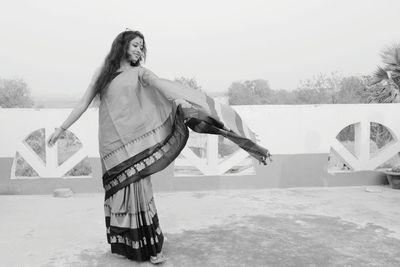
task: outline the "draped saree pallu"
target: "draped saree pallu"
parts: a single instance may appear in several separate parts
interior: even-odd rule
[[[118,73],[108,86],[103,94],[99,110],[99,143],[101,160],[103,171],[103,184],[105,191],[105,211],[107,234],[107,239],[111,246],[111,251],[137,261],[149,260],[150,256],[154,256],[161,251],[164,238],[160,227],[151,184],[150,176],[168,166],[179,154],[186,144],[189,134],[188,127],[197,132],[222,135],[234,142],[262,163],[266,164],[266,160],[270,157],[268,150],[256,144],[254,135],[242,121],[239,115],[230,107],[218,103],[203,93],[177,84],[167,83],[162,89],[154,87],[154,81],[159,78],[143,67],[137,67],[130,70]],[[191,104],[192,108],[183,108],[174,104],[174,99],[184,99]]]

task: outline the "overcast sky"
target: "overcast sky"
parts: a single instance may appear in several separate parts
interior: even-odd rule
[[[29,85],[34,95],[63,95],[80,96],[86,88],[94,71],[102,62],[116,35],[127,27],[141,31],[145,36],[148,47],[148,59],[145,65],[159,76],[170,79],[181,76],[194,77],[206,91],[226,91],[232,82],[250,79],[267,79],[273,89],[295,89],[300,80],[305,80],[319,73],[340,72],[346,75],[355,74],[370,74],[380,62],[379,53],[384,47],[400,40],[399,0],[306,0],[300,1],[236,0],[174,0],[162,1],[140,0],[113,1],[55,0],[0,0],[0,78],[23,78]]]

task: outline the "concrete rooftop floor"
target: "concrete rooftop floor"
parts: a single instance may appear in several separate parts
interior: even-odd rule
[[[367,187],[305,188],[276,189],[156,193],[155,197],[162,229],[167,239],[163,251],[169,260],[161,266],[400,266],[400,191],[384,186]],[[44,195],[37,196],[23,195],[0,196],[0,266],[153,266],[148,263],[139,263],[111,254],[105,236],[102,194],[77,194],[69,198],[56,198]]]

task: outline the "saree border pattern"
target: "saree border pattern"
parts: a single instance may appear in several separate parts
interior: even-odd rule
[[[122,188],[144,177],[148,176],[165,168],[177,157],[186,144],[189,134],[188,130],[184,123],[183,114],[180,106],[176,111],[174,118],[174,122],[172,126],[172,132],[161,142],[128,159],[106,172],[103,176],[103,186],[105,190],[105,200]]]

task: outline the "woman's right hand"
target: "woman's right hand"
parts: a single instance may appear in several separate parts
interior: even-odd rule
[[[56,128],[53,134],[51,134],[47,141],[47,145],[50,147],[52,147],[57,141],[60,138],[61,134],[65,131],[61,128]]]
[[[181,105],[182,108],[191,108],[192,106],[189,102],[184,99],[175,99],[174,101],[177,106],[180,105]]]

